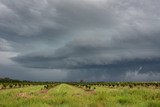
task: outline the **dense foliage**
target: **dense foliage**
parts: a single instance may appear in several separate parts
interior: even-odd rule
[[[29,86],[40,85],[44,85],[44,89],[49,89],[54,87],[62,83],[64,83],[75,86],[81,88],[85,89],[86,90],[94,90],[96,86],[104,86],[112,88],[115,87],[127,87],[131,88],[136,87],[151,87],[160,88],[160,82],[86,82],[82,81],[78,82],[41,82],[25,81],[27,80],[22,81],[18,80],[14,80],[9,78],[0,78],[0,87],[1,85],[0,89],[15,88],[17,88]]]
[[[15,88],[19,88],[28,86],[43,85],[47,85],[43,87],[46,88],[48,88],[52,86],[57,85],[60,83],[58,82],[41,82],[27,81],[26,80],[22,81],[18,80],[14,80],[9,78],[0,78],[0,89],[4,89]]]

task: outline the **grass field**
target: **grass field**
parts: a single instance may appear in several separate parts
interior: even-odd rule
[[[0,107],[160,107],[160,89],[152,87],[147,88],[143,87],[136,87],[132,88],[126,87],[117,87],[111,88],[103,86],[93,86],[97,89],[93,90],[85,90],[82,88],[80,88],[66,84],[60,84],[48,90],[43,88],[44,87],[43,85],[35,86],[31,86],[22,88],[8,89],[4,89],[0,90]]]

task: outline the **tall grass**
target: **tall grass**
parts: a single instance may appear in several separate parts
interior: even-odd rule
[[[86,90],[81,87],[77,87],[65,84],[61,84],[61,85],[56,86],[47,90],[42,87],[45,87],[43,86],[35,86],[22,88],[12,89],[0,90],[0,107],[160,107],[160,90],[159,88],[149,87],[135,87],[131,88],[127,87],[115,87],[99,86],[95,85],[91,86],[91,90]],[[96,89],[92,90],[94,86],[95,88]]]

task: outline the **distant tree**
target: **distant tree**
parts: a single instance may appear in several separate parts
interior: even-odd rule
[[[10,83],[9,88],[12,88],[14,86],[11,84]]]
[[[80,79],[80,83],[83,83],[85,81],[81,80]]]

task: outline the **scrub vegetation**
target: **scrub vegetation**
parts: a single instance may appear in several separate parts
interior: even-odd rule
[[[3,82],[1,80],[0,99],[0,107],[160,107],[160,83],[156,82],[147,83],[147,82],[143,83],[135,82],[108,83],[102,82],[91,83],[85,82],[69,82],[67,83],[63,82],[59,83],[47,82],[36,82],[18,81],[10,82],[12,81]],[[14,85],[16,84],[21,84],[19,88],[19,85]],[[4,87],[5,84],[5,89]]]

